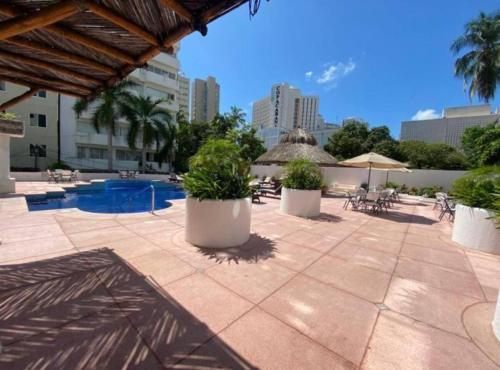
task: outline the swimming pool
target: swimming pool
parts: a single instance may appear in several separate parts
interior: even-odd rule
[[[58,194],[52,194],[48,196],[26,196],[29,211],[51,210],[56,209],[77,208],[83,211],[98,213],[133,213],[150,211],[151,207],[152,191],[151,186],[153,186],[155,191],[155,210],[167,208],[170,204],[168,200],[185,198],[185,193],[180,187],[160,181],[132,180],[107,180],[100,182],[94,182],[90,184],[79,185],[75,188],[71,189],[67,189],[64,193]]]

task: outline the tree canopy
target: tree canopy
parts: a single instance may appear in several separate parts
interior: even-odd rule
[[[500,164],[500,125],[497,123],[493,123],[485,127],[476,126],[467,128],[464,133],[462,139],[462,149],[468,160],[471,167],[479,167],[489,165],[496,165]]]

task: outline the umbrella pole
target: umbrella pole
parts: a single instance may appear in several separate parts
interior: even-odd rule
[[[367,187],[368,187],[367,191],[369,192],[370,190],[370,185],[371,169],[371,163],[369,163],[369,170],[368,179],[368,183]]]

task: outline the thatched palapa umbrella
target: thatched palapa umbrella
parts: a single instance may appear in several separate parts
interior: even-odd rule
[[[405,168],[405,164],[400,162],[376,153],[370,152],[338,163],[345,166],[364,168],[369,168],[368,181],[368,190],[370,185],[371,170],[372,168],[379,169],[401,169]]]
[[[263,165],[276,164],[283,165],[292,160],[305,158],[321,166],[332,166],[336,164],[337,160],[329,154],[317,146],[317,142],[314,136],[302,129],[295,129],[281,137],[280,143],[256,159],[255,164],[265,164]]]

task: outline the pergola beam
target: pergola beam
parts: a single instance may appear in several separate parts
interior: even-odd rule
[[[130,64],[134,64],[135,62],[134,58],[118,49],[117,49],[89,36],[86,36],[69,28],[59,25],[53,24],[45,27],[43,29],[56,35],[77,43],[84,46],[100,52],[114,59]],[[22,11],[5,4],[0,4],[0,13],[7,16],[16,17],[24,13]]]
[[[8,39],[8,38],[40,28],[45,27],[67,18],[81,11],[81,10],[76,3],[70,0],[67,0],[44,8],[36,12],[14,16],[13,18],[0,22],[0,40]]]
[[[161,3],[166,7],[173,11],[178,15],[191,23],[195,22],[194,21],[194,17],[192,13],[176,0],[161,0]]]
[[[82,98],[87,94],[85,93],[79,94],[75,92],[72,90],[69,91],[55,87],[42,84],[36,84],[36,88],[37,87],[42,90],[51,91],[62,94],[64,94],[78,98]],[[25,81],[14,78],[8,75],[2,75],[0,71],[0,79],[19,85],[24,86],[30,88],[32,87],[32,85]]]
[[[4,111],[12,106],[13,106],[29,98],[34,95],[34,94],[40,90],[38,87],[31,87],[30,89],[22,94],[15,97],[1,104],[0,105],[0,112]]]
[[[159,45],[158,39],[153,35],[148,32],[136,24],[126,19],[119,14],[104,7],[98,4],[93,1],[88,0],[84,0],[83,4],[84,4],[87,9],[93,13],[109,21],[117,26],[122,28],[129,32],[134,34],[139,37],[151,44],[157,46]]]
[[[51,47],[32,41],[19,37],[15,37],[4,41],[4,42],[38,51],[43,53],[50,54],[59,58],[72,62],[77,63],[81,65],[100,72],[111,74],[115,74],[115,70],[113,68],[90,59],[71,53],[58,49]]]
[[[29,65],[40,68],[49,70],[55,73],[66,75],[66,76],[77,79],[84,82],[96,85],[100,85],[103,81],[82,74],[55,64],[54,64],[37,59],[18,54],[11,53],[6,51],[0,50],[0,57],[13,61],[17,63]]]
[[[14,68],[5,67],[0,65],[0,74],[9,76],[16,75],[21,77],[38,81],[41,81],[41,83],[37,83],[37,86],[45,85],[44,80],[61,86],[64,86],[72,90],[79,90],[86,93],[91,93],[92,91],[90,88],[70,82],[63,80],[53,78],[49,79],[40,76],[34,73],[21,70]],[[0,78],[6,80],[5,76]],[[50,90],[50,88],[47,89]]]

